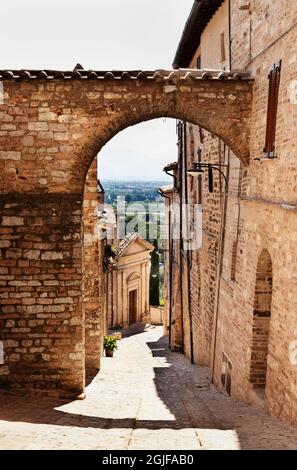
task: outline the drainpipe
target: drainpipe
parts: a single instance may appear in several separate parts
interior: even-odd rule
[[[232,68],[232,53],[231,36],[231,0],[228,0],[228,22],[229,46],[229,70],[233,69]]]
[[[179,144],[180,142],[179,149],[179,192],[180,198],[179,196],[180,201],[179,208],[179,276],[180,298],[180,303],[181,325],[181,351],[184,352],[184,334],[183,313],[183,285],[182,281],[183,281],[182,273],[183,253],[183,235],[182,231],[183,223],[182,211],[183,197],[183,152],[182,131],[182,128],[180,124],[179,129]]]
[[[173,178],[174,182],[174,189],[177,188],[177,177],[173,174],[175,173],[171,173],[167,170],[164,170],[165,173],[169,176]],[[167,197],[165,196],[162,194],[163,197]]]
[[[187,264],[187,287],[188,307],[189,315],[190,337],[190,351],[191,363],[195,362],[194,361],[193,352],[193,324],[192,320],[191,301],[190,282],[191,284],[190,273],[191,265],[190,258],[190,254],[188,249],[186,254]],[[183,135],[184,139],[184,153],[183,151],[184,159],[184,167],[185,189],[185,193],[186,215],[186,225],[189,229],[188,208],[188,190],[187,167],[187,136],[186,132],[187,128],[187,124],[188,123],[184,122],[183,127],[184,131]]]
[[[215,358],[216,354],[217,334],[219,306],[220,288],[223,263],[224,249],[225,239],[226,217],[227,212],[228,192],[229,179],[230,163],[230,150],[228,147],[228,158],[226,175],[226,179],[224,199],[223,212],[221,225],[220,244],[218,256],[219,263],[218,270],[218,277],[216,293],[215,319],[214,334],[213,352],[212,363],[212,384],[214,381]],[[225,154],[226,146],[224,143],[224,156]]]
[[[169,346],[171,350],[171,346],[172,326],[172,290],[173,292],[172,285],[173,271],[172,267],[173,247],[173,240],[171,230],[171,223],[172,225],[171,216],[171,210],[169,213],[169,266],[169,284],[170,288],[169,293],[170,293],[169,314]]]
[[[108,271],[106,271],[105,274],[105,283],[106,307],[106,318],[107,326],[108,328],[109,318],[109,288],[108,275]],[[108,239],[104,238],[104,252],[103,256],[105,257],[106,248],[107,244],[107,240]],[[113,326],[112,319],[111,320],[111,326]]]

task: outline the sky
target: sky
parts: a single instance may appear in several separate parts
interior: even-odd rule
[[[185,22],[194,0],[11,0],[1,2],[0,17],[1,21],[0,36],[1,51],[0,69],[16,69],[20,68],[72,70],[78,61],[86,69],[106,70],[119,69],[129,70],[137,69],[152,70],[160,68],[170,69]],[[171,119],[158,119],[137,125],[123,131],[114,137],[101,151],[99,157],[100,176],[104,179],[164,179],[161,170],[165,164],[176,159],[176,144],[175,121]]]

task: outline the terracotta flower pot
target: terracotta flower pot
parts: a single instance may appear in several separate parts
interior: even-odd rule
[[[113,357],[113,353],[114,351],[113,350],[105,349],[105,356],[108,357]]]

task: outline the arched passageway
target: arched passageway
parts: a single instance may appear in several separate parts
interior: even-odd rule
[[[82,206],[85,178],[90,165],[103,145],[121,130],[136,123],[158,117],[173,117],[197,124],[221,138],[244,163],[248,164],[252,82],[243,75],[202,71],[112,72],[100,72],[77,70],[70,72],[38,71],[7,71],[0,71],[4,92],[4,101],[0,106],[0,123],[14,120],[13,128],[3,137],[0,162],[1,224],[5,244],[2,249],[1,268],[9,290],[9,299],[1,298],[1,307],[4,314],[2,334],[6,349],[5,362],[2,366],[1,382],[6,386],[29,387],[47,389],[62,388],[73,394],[83,392],[85,377],[85,322],[82,300],[83,271],[82,266],[83,253]]]
[[[252,336],[251,353],[250,376],[250,382],[254,390],[255,389],[265,389],[266,385],[267,365],[268,348],[269,342],[269,330],[271,313],[272,293],[273,282],[272,271],[272,263],[270,255],[267,249],[263,249],[259,257],[256,274],[254,305],[253,313]]]

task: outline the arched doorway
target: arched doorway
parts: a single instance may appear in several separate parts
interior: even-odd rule
[[[273,279],[272,270],[272,263],[270,255],[267,249],[263,249],[259,257],[256,274],[255,292],[254,301],[252,329],[251,359],[250,366],[250,382],[253,389],[260,398],[264,399],[265,395],[267,368],[267,362],[269,339],[269,331],[271,311]]]

